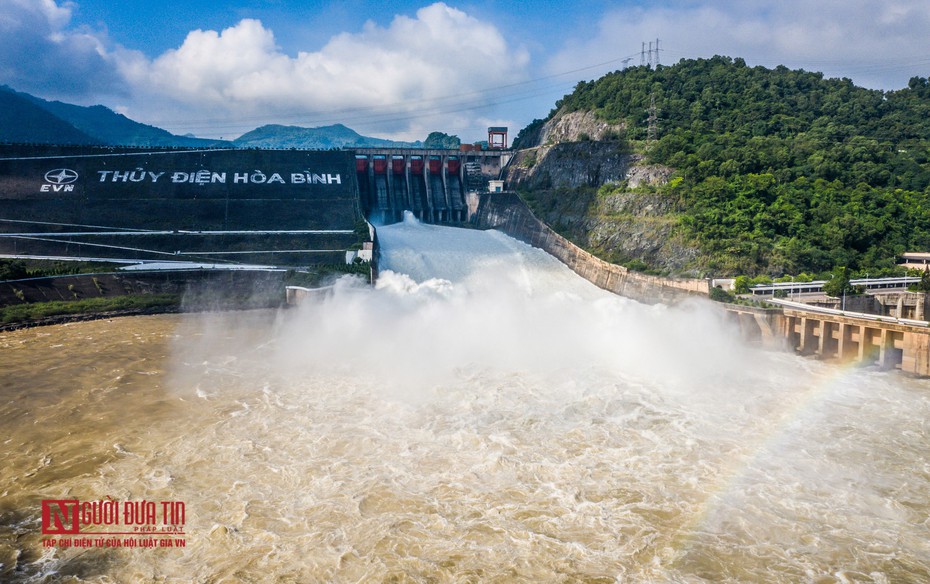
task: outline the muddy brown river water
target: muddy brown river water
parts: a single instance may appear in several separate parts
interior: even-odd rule
[[[595,290],[548,256],[494,232],[453,231],[408,222],[380,230],[387,270],[374,290],[343,280],[332,294],[292,310],[134,317],[24,330],[0,334],[0,580],[19,582],[706,582],[919,583],[930,579],[930,382],[877,371],[848,369],[744,347],[713,310],[700,302],[677,307],[645,306]],[[183,502],[183,534],[154,538],[183,540],[183,547],[86,547],[46,545],[42,500]]]

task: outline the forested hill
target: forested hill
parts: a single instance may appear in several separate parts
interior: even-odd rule
[[[914,76],[906,89],[887,92],[856,87],[849,79],[824,79],[822,74],[784,68],[748,67],[742,59],[718,58],[683,61],[671,66],[629,68],[577,86],[574,92],[556,104],[558,112],[593,111],[605,121],[625,125],[629,140],[644,140],[650,101],[654,98],[658,116],[658,141],[644,148],[649,161],[673,167],[677,174],[662,190],[679,201],[681,232],[696,242],[702,253],[701,267],[714,274],[741,274],[821,272],[843,265],[859,271],[893,267],[895,255],[907,251],[930,251],[930,79]]]

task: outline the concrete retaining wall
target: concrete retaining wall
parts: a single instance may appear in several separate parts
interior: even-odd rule
[[[209,263],[226,262],[299,266],[344,262],[345,252],[360,242],[355,229],[362,216],[358,199],[354,157],[343,151],[188,150],[142,150],[102,148],[7,147],[0,144],[0,202],[4,221],[0,223],[0,254],[29,256],[128,259],[181,259]]]
[[[22,279],[0,282],[0,306],[12,306],[39,302],[66,301],[105,297],[110,298],[128,295],[180,294],[200,302],[214,302],[221,305],[233,299],[237,301],[250,298],[279,299],[279,303],[283,302],[284,270],[162,270],[158,271],[130,271],[118,273],[84,274]]]
[[[474,224],[481,229],[497,229],[519,240],[544,250],[557,258],[578,274],[603,289],[646,303],[670,303],[697,295],[706,297],[709,293],[709,281],[702,279],[672,279],[642,274],[597,258],[561,236],[535,217],[530,210],[514,192],[482,194],[477,213],[474,218]]]

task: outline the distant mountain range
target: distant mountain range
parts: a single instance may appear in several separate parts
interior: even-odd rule
[[[334,125],[315,128],[307,128],[295,126],[266,125],[246,133],[232,142],[235,147],[246,148],[279,148],[324,149],[350,147],[378,147],[382,148],[401,147],[422,147],[422,142],[402,142],[363,136],[341,124]]]
[[[0,142],[157,147],[233,147],[232,143],[214,140],[177,136],[162,129],[136,122],[103,106],[84,107],[56,101],[48,101],[25,93],[17,92],[6,86],[0,86]]]
[[[30,143],[68,145],[93,145],[147,147],[291,148],[302,149],[328,149],[348,147],[422,147],[422,142],[402,142],[363,136],[341,124],[312,128],[294,126],[268,125],[257,128],[232,141],[206,139],[189,136],[178,136],[160,128],[136,122],[101,105],[86,107],[55,101],[49,101],[0,85],[0,143]]]

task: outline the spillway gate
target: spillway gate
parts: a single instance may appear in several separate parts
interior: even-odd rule
[[[401,220],[404,211],[409,211],[422,221],[432,223],[462,223],[467,221],[477,212],[478,200],[477,193],[487,191],[489,180],[499,178],[502,169],[510,159],[511,151],[491,150],[372,149],[356,149],[355,154],[356,171],[360,200],[364,214],[374,222],[389,223]]]

